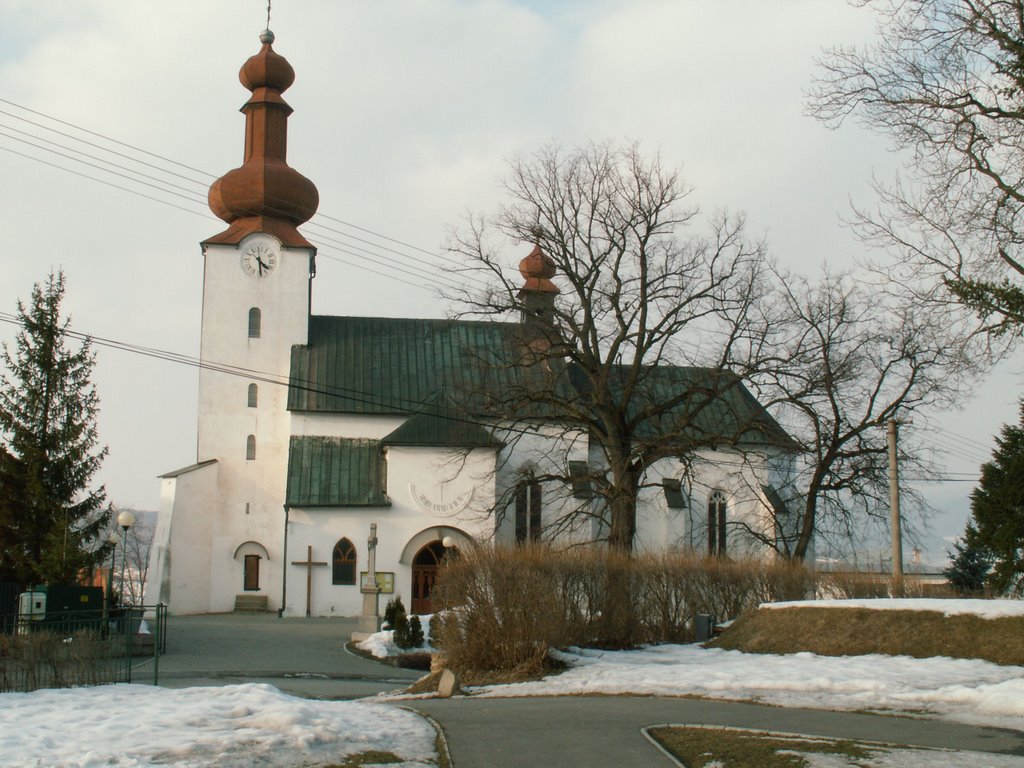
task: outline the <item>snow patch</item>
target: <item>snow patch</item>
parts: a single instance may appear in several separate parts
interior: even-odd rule
[[[314,701],[289,696],[267,684],[251,684],[204,688],[167,689],[140,685],[121,684],[105,686],[0,694],[0,765],[57,768],[91,768],[98,765],[131,768],[171,764],[186,768],[243,768],[290,768],[332,761],[370,750],[393,752],[409,768],[436,764],[435,731],[422,717],[393,707],[359,702]]]
[[[1024,600],[1000,599],[942,599],[920,598],[873,598],[871,599],[834,599],[764,603],[758,607],[768,609],[791,608],[862,608],[876,610],[921,611],[942,612],[945,616],[962,615],[973,615],[988,619],[1024,616]]]

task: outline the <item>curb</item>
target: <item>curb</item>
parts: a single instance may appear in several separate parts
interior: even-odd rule
[[[437,735],[437,741],[439,749],[439,755],[441,768],[454,768],[454,764],[451,757],[447,739],[441,724],[429,715],[409,707],[398,705],[392,705],[399,709],[413,713],[423,718],[432,725]]]

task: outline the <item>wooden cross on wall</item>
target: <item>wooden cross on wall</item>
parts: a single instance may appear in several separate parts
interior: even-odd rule
[[[305,566],[307,571],[307,583],[306,606],[306,611],[305,615],[307,618],[311,616],[311,588],[313,567],[318,566],[327,566],[328,562],[318,561],[313,561],[312,556],[312,547],[308,544],[307,551],[307,561],[293,561],[291,565]]]

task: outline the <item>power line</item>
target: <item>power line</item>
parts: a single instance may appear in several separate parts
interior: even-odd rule
[[[428,279],[436,281],[438,277],[437,265],[432,262],[427,262],[421,257],[347,233],[316,221],[317,218],[323,218],[381,239],[453,264],[463,266],[458,260],[444,254],[430,251],[400,240],[325,214],[318,213],[310,224],[350,240],[382,250],[416,265],[422,264],[428,267],[411,266],[411,268],[425,273]],[[29,120],[7,111],[0,110],[0,114],[4,114],[32,125],[125,159],[177,177],[204,187],[205,194],[205,183],[159,166],[80,138],[66,132],[57,130],[38,122]],[[1,98],[2,102],[63,125],[116,144],[214,179],[214,175],[104,135],[17,104]],[[120,165],[114,162],[82,152],[37,135],[7,126],[3,126],[33,138],[59,147],[70,152],[75,152],[98,162],[119,168],[124,171],[187,191],[184,187]],[[0,134],[16,141],[21,141],[43,151],[52,152],[72,161],[92,165],[87,162],[46,147],[40,146],[14,136]],[[457,280],[445,274],[444,279],[454,287],[460,287],[458,280],[467,279],[483,284],[477,276],[461,274]],[[99,168],[104,172],[123,175],[107,168]],[[45,163],[61,170],[71,170],[58,165]],[[33,160],[39,159],[29,155],[21,155]],[[160,188],[164,193],[176,194],[168,190]],[[350,246],[363,250],[359,244]],[[135,183],[146,184],[133,178]]]

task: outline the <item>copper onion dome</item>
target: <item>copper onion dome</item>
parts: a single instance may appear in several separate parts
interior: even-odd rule
[[[550,279],[556,274],[556,266],[553,260],[542,251],[539,245],[535,245],[532,251],[520,261],[519,270],[525,281],[520,292],[533,292],[557,294],[559,290]]]
[[[295,228],[311,218],[317,210],[319,198],[315,185],[286,163],[288,117],[293,111],[280,95],[294,82],[295,72],[286,59],[272,50],[273,33],[266,29],[260,36],[263,48],[244,63],[239,73],[239,80],[253,95],[241,109],[246,116],[244,161],[241,166],[230,171],[211,185],[208,197],[209,205],[214,214],[231,225],[227,230],[209,239],[205,243],[236,244],[249,234],[262,231],[276,236],[286,246],[313,247]]]

